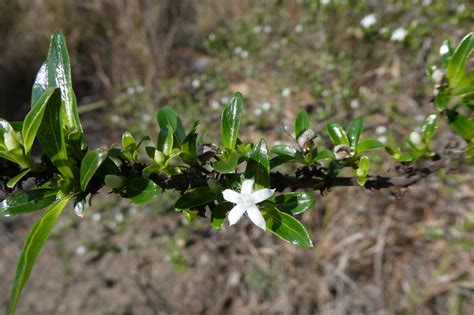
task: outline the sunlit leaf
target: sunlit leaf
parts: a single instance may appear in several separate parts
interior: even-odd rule
[[[230,149],[234,149],[237,141],[238,133],[240,125],[241,113],[243,109],[243,95],[237,92],[230,100],[226,106],[223,112],[221,120],[221,134],[222,142],[225,148]]]

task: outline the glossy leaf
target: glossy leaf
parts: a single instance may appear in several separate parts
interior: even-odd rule
[[[355,151],[358,145],[361,133],[363,129],[364,122],[363,117],[359,117],[353,120],[352,120],[347,129],[347,135],[349,139],[350,146],[353,151]]]
[[[167,127],[171,127],[177,140],[181,144],[183,144],[185,139],[186,135],[182,122],[178,115],[172,108],[168,107],[164,107],[158,112],[157,116],[157,120],[161,129]]]
[[[0,203],[0,217],[7,217],[22,214],[33,212],[48,206],[53,203],[56,199],[57,194],[57,190],[49,188],[39,188],[27,191],[22,191],[15,194],[9,196]]]
[[[275,154],[280,155],[290,156],[296,158],[302,157],[298,150],[288,145],[280,144],[282,145],[275,145],[271,148],[271,152]]]
[[[88,151],[84,157],[81,162],[80,171],[80,181],[81,191],[85,191],[89,182],[107,157],[107,151],[99,148],[94,150]]]
[[[48,105],[49,100],[52,95],[56,89],[56,87],[48,87],[44,92],[39,98],[37,102],[33,105],[31,109],[25,118],[22,127],[22,133],[23,139],[24,149],[26,153],[30,152],[32,146],[38,130],[41,124],[45,110]]]
[[[69,165],[63,129],[63,123],[61,113],[61,96],[58,89],[56,89],[51,96],[44,112],[44,116],[37,135],[39,141],[44,153],[50,158],[52,162],[65,177],[74,178],[73,173]]]
[[[135,204],[143,204],[147,203],[151,201],[160,195],[161,189],[156,183],[151,180],[142,177],[138,177],[128,181],[125,187],[125,193],[126,197],[130,198],[131,202]]]
[[[10,179],[7,183],[7,187],[11,189],[15,187],[20,180],[27,175],[30,171],[29,169],[25,169],[18,174]]]
[[[315,203],[315,200],[312,194],[304,192],[290,192],[292,193],[287,193],[273,197],[272,200],[277,208],[281,211],[289,213],[295,215],[303,212],[313,207]]]
[[[448,63],[446,71],[446,75],[449,81],[450,86],[458,88],[463,88],[469,85],[470,79],[466,72],[466,68],[469,56],[472,52],[474,48],[474,31],[464,37],[453,53]]]
[[[366,156],[362,156],[359,161],[358,165],[360,169],[361,169],[366,173],[368,172],[369,168],[369,158]]]
[[[194,131],[189,134],[186,137],[182,145],[181,149],[182,151],[180,156],[184,162],[190,165],[194,165],[198,164],[197,155],[197,140],[198,134]]]
[[[290,215],[284,212],[280,211],[274,207],[266,207],[264,214],[267,229],[282,239],[292,244],[296,245],[300,247],[312,247],[313,245],[309,234],[305,228],[300,222]]]
[[[422,128],[422,136],[423,142],[428,145],[431,141],[436,130],[438,126],[438,115],[433,114],[427,117]]]
[[[226,202],[224,202],[212,207],[211,212],[211,224],[213,228],[217,230],[221,230],[223,224],[224,224],[226,217],[227,213],[232,209],[234,205],[230,203]]]
[[[176,211],[196,208],[196,207],[205,205],[214,201],[217,197],[217,193],[213,191],[208,187],[201,187],[189,190],[185,193],[176,201],[175,206]]]
[[[297,139],[305,130],[307,130],[311,128],[311,125],[309,117],[307,113],[307,112],[303,112],[305,111],[299,113],[295,121],[295,127],[294,125],[295,135]]]
[[[328,150],[322,150],[318,152],[316,156],[313,160],[314,162],[324,160],[332,160],[335,158],[334,153]]]
[[[218,156],[219,160],[215,163],[214,162],[213,168],[219,172],[224,174],[231,173],[235,172],[236,169],[238,164],[239,159],[239,155],[236,151],[232,151],[230,152],[226,152]]]
[[[223,112],[221,119],[221,136],[224,147],[231,150],[235,148],[237,140],[241,117],[241,113],[243,109],[243,95],[237,92],[230,100],[226,106]]]
[[[470,142],[474,137],[474,118],[468,118],[461,114],[453,110],[447,110],[446,113],[450,127],[457,133],[467,141]]]
[[[40,252],[47,240],[52,229],[67,203],[68,203],[71,197],[67,197],[57,201],[47,210],[43,213],[30,232],[26,240],[17,263],[16,272],[12,288],[9,302],[7,312],[8,315],[13,315],[22,291],[30,275],[36,260]]]
[[[344,144],[345,145],[349,146],[349,140],[346,133],[342,127],[342,126],[337,123],[330,123],[326,125],[326,126],[329,136],[334,145]]]
[[[173,148],[173,133],[171,129],[167,127],[165,127],[160,130],[158,137],[158,140],[157,147],[161,152],[167,156],[170,156],[172,152]]]
[[[260,140],[254,147],[250,154],[245,173],[246,178],[255,178],[255,188],[264,188],[269,187],[270,183],[270,163],[268,153],[268,149],[266,143],[264,139],[260,139]]]
[[[46,89],[53,86],[59,88],[63,105],[61,108],[61,115],[65,126],[68,131],[78,135],[82,139],[82,129],[79,118],[76,99],[72,85],[70,61],[64,36],[61,32],[57,32],[52,36],[47,59],[40,69],[36,77],[33,87],[31,104],[35,105]]]
[[[441,46],[439,51],[440,53],[440,57],[442,64],[446,67],[453,52],[453,48],[450,41],[448,40],[444,40],[442,46]]]
[[[356,152],[362,152],[370,150],[384,147],[384,144],[377,140],[373,139],[364,139],[358,144]]]
[[[129,132],[127,131],[122,134],[121,142],[123,148],[128,151],[132,151],[135,150],[137,143],[136,145],[136,141],[132,134]]]

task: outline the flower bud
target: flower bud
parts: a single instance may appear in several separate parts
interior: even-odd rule
[[[411,132],[409,136],[409,140],[416,148],[420,150],[424,148],[424,144],[423,144],[421,136],[418,132],[414,131],[412,132]]]
[[[106,186],[113,189],[117,189],[123,187],[123,186],[125,183],[124,177],[115,175],[106,175],[104,181]]]
[[[354,153],[349,146],[340,144],[341,145],[336,145],[333,150],[333,152],[335,155],[336,160],[342,160],[353,156],[354,154]]]

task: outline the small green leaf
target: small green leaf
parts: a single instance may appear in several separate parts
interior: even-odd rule
[[[458,46],[457,46],[450,59],[447,66],[446,75],[449,81],[451,87],[462,88],[466,87],[470,84],[470,80],[466,72],[466,68],[468,59],[470,55],[474,48],[474,32],[471,32],[463,38]]]
[[[223,112],[221,120],[221,136],[224,147],[231,150],[235,148],[237,140],[241,117],[241,113],[243,109],[243,96],[238,91],[230,100],[226,106]]]
[[[373,139],[364,139],[358,144],[357,149],[356,151],[360,153],[361,152],[384,147],[384,144],[377,140]]]
[[[44,112],[44,116],[38,131],[37,136],[44,153],[50,158],[52,162],[65,177],[73,178],[74,176],[69,163],[64,135],[63,128],[63,124],[61,112],[61,96],[58,89],[56,89],[51,96]]]
[[[349,139],[351,150],[355,151],[358,145],[361,133],[363,129],[364,122],[363,117],[359,117],[353,120],[352,120],[347,129],[347,135]]]
[[[286,163],[291,162],[299,161],[299,159],[294,158],[290,156],[282,155],[280,155],[275,157],[270,160],[270,169],[276,168],[277,167],[281,165]]]
[[[427,117],[422,128],[422,136],[423,142],[428,145],[431,141],[436,130],[438,126],[438,115],[434,114]]]
[[[57,190],[49,188],[39,188],[27,191],[22,191],[16,194],[9,196],[0,203],[0,217],[7,217],[22,214],[33,212],[48,206],[53,203],[56,199],[57,194]]]
[[[316,156],[313,160],[315,162],[323,160],[332,160],[335,158],[334,153],[328,150],[322,150],[318,152]]]
[[[171,127],[177,140],[179,144],[183,144],[186,137],[186,134],[181,120],[176,112],[172,108],[168,107],[164,107],[158,112],[157,116],[157,120],[161,129],[167,127]]]
[[[368,172],[369,168],[369,158],[366,156],[362,156],[359,161],[358,165],[360,169],[361,169],[366,173]]]
[[[290,215],[284,212],[280,211],[274,207],[266,207],[264,214],[267,229],[282,239],[292,244],[302,247],[312,247],[313,245],[309,234],[305,228],[300,222]]]
[[[245,177],[248,179],[253,178],[255,179],[255,188],[264,188],[269,187],[270,183],[270,164],[268,154],[268,149],[266,143],[264,139],[260,139],[260,140],[254,147],[250,154],[245,173]]]
[[[205,205],[214,201],[217,197],[217,193],[212,191],[209,187],[201,187],[189,190],[185,193],[176,201],[175,206],[176,211],[179,211],[187,209],[192,209],[196,207]]]
[[[221,230],[223,224],[224,224],[226,217],[227,213],[233,208],[233,204],[226,202],[217,205],[211,209],[211,224],[213,228],[217,230]]]
[[[279,145],[275,145],[271,148],[271,152],[275,154],[280,155],[288,156],[296,158],[300,158],[301,156],[300,152],[296,149],[288,145],[281,144]]]
[[[9,302],[7,312],[8,315],[13,315],[22,291],[30,275],[36,260],[40,252],[48,238],[52,229],[64,208],[71,198],[71,195],[55,202],[50,208],[43,213],[30,232],[26,240],[22,250],[17,264],[15,277],[12,288]]]
[[[233,151],[228,151],[218,156],[219,160],[213,165],[214,169],[223,174],[231,173],[235,172],[236,169],[238,164],[239,159],[239,155],[237,152]]]
[[[11,189],[25,176],[31,171],[29,169],[25,169],[18,174],[12,178],[7,182],[7,187]]]
[[[443,87],[438,91],[438,93],[435,97],[435,105],[438,110],[442,110],[446,108],[449,104],[451,97],[451,93],[450,89]]]
[[[33,144],[35,138],[42,121],[45,109],[48,104],[50,98],[53,94],[57,87],[48,87],[44,92],[39,98],[37,102],[33,105],[31,109],[25,118],[22,127],[23,144],[24,144],[25,153],[29,153]]]
[[[342,126],[337,123],[330,123],[326,125],[326,126],[329,136],[335,146],[341,144],[349,146],[349,140]]]
[[[136,141],[132,134],[129,132],[127,131],[122,134],[122,137],[121,142],[123,148],[128,151],[134,151],[136,147]]]
[[[294,126],[295,134],[296,138],[297,138],[305,131],[311,128],[311,125],[309,117],[307,113],[303,111],[299,113],[295,121],[295,128]]]
[[[173,132],[167,127],[163,127],[160,131],[158,137],[158,139],[157,148],[167,156],[170,156],[172,152],[173,148]]]
[[[299,214],[313,207],[315,203],[315,200],[312,194],[304,192],[292,192],[273,197],[272,200],[274,203],[276,208],[281,211],[286,212],[293,215]]]
[[[101,165],[107,157],[107,151],[99,148],[94,150],[88,151],[84,157],[81,162],[80,171],[80,181],[81,191],[85,191],[89,182],[92,178]]]
[[[449,124],[453,130],[457,133],[467,141],[470,142],[474,137],[474,118],[468,118],[461,114],[453,110],[447,110],[446,113],[448,120]]]
[[[182,151],[180,156],[184,162],[190,165],[194,165],[198,164],[197,153],[197,139],[198,135],[196,132],[192,131],[185,138],[181,148]]]
[[[131,202],[135,204],[143,204],[147,203],[151,201],[160,195],[161,189],[156,183],[151,180],[142,177],[138,177],[128,181],[125,188],[125,193],[126,197],[130,198]]]

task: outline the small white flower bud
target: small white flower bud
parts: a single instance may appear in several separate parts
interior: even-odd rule
[[[409,137],[409,141],[418,149],[423,149],[424,145],[422,141],[422,139],[420,133],[414,131],[410,133]]]

